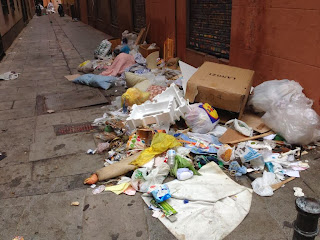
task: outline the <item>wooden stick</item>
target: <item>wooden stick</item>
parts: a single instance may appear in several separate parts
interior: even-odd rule
[[[271,185],[271,186],[273,190],[274,191],[278,189],[285,184],[295,179],[295,177],[291,177],[287,179],[279,183],[278,183]]]
[[[245,135],[243,139],[236,139],[238,140],[227,142],[230,144],[235,144],[240,142],[244,142],[245,141],[258,139],[269,135],[274,134],[274,132],[273,131],[269,131],[263,134],[258,135],[251,137],[245,137]]]

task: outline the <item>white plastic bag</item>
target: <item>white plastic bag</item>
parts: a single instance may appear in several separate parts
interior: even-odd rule
[[[199,107],[203,104],[201,103],[197,103],[199,104],[194,104],[190,105],[191,111],[187,114],[185,115],[185,119],[188,126],[192,128],[192,132],[205,134],[211,131],[212,131],[219,121],[220,120],[218,120],[213,123],[210,118],[206,111]]]
[[[285,79],[283,80],[276,80],[266,81],[254,88],[254,93],[250,98],[248,104],[253,106],[254,110],[257,112],[265,112],[274,104],[282,100],[290,101],[293,96],[304,94],[302,92],[303,88],[296,82]]]
[[[308,144],[319,139],[320,135],[319,131],[320,127],[320,121],[319,117],[315,111],[311,108],[312,104],[312,101],[303,95],[299,96],[300,97],[295,97],[289,101],[283,100],[271,106],[271,107],[265,114],[262,118],[266,125],[285,138],[288,143],[293,144],[301,144],[303,145]]]
[[[256,193],[261,196],[271,196],[273,195],[273,191],[271,185],[275,184],[279,182],[276,178],[276,176],[275,174],[270,172],[264,171],[263,176],[254,180],[251,184],[254,191]]]
[[[249,137],[253,136],[253,129],[250,127],[244,122],[240,120],[236,119],[232,119],[225,123],[225,126],[231,127],[232,128],[244,135]]]
[[[169,173],[170,169],[169,165],[165,163],[163,163],[154,169],[148,174],[146,168],[140,168],[134,171],[134,172],[131,179],[131,183],[132,187],[141,192],[147,192],[150,186],[153,185],[158,184],[162,184],[165,178],[166,178]]]

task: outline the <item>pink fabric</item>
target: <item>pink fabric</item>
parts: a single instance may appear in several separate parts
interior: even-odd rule
[[[104,71],[99,75],[110,76],[115,76],[119,75],[123,73],[125,69],[135,64],[135,61],[133,56],[129,54],[124,53],[120,53],[114,60],[114,61],[111,66],[107,68],[108,69]]]
[[[152,85],[145,91],[150,93],[149,100],[152,101],[154,97],[162,93],[162,92],[166,90],[166,87],[164,87],[156,85]]]

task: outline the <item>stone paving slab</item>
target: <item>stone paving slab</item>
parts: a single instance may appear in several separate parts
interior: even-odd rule
[[[86,239],[127,240],[148,240],[148,232],[144,210],[144,203],[139,193],[134,196],[120,195],[119,196],[110,192],[104,192],[97,195],[90,195],[86,197],[84,205],[89,204],[88,210],[84,211],[83,234],[82,239]]]

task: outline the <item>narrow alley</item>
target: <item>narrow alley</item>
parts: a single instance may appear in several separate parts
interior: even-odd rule
[[[0,208],[1,222],[0,240],[11,240],[16,236],[23,236],[25,240],[106,240],[131,240],[135,239],[148,240],[177,239],[159,220],[154,217],[138,192],[133,196],[123,194],[117,195],[112,192],[103,192],[94,196],[89,185],[83,185],[84,180],[104,165],[104,156],[97,154],[91,155],[87,154],[87,149],[97,149],[98,140],[94,137],[95,129],[90,125],[94,120],[103,116],[111,102],[126,91],[125,87],[117,86],[107,90],[76,84],[67,80],[65,76],[79,73],[77,67],[82,62],[92,59],[94,51],[102,40],[112,37],[79,21],[74,21],[69,17],[60,18],[58,13],[39,17],[35,16],[17,37],[0,63],[0,72],[14,71],[21,74],[16,80],[0,81],[0,152],[5,152],[6,156],[0,162]],[[301,158],[308,159],[310,167],[301,177],[289,182],[272,197],[266,198],[253,194],[250,211],[238,227],[223,239],[263,239],[278,240],[291,239],[294,231],[293,223],[297,214],[294,203],[293,187],[301,187],[306,195],[319,198],[320,190],[318,185],[320,165],[318,152],[314,150]],[[239,178],[238,183],[251,189],[251,181],[247,178]],[[72,206],[71,202],[79,202],[79,206]]]

